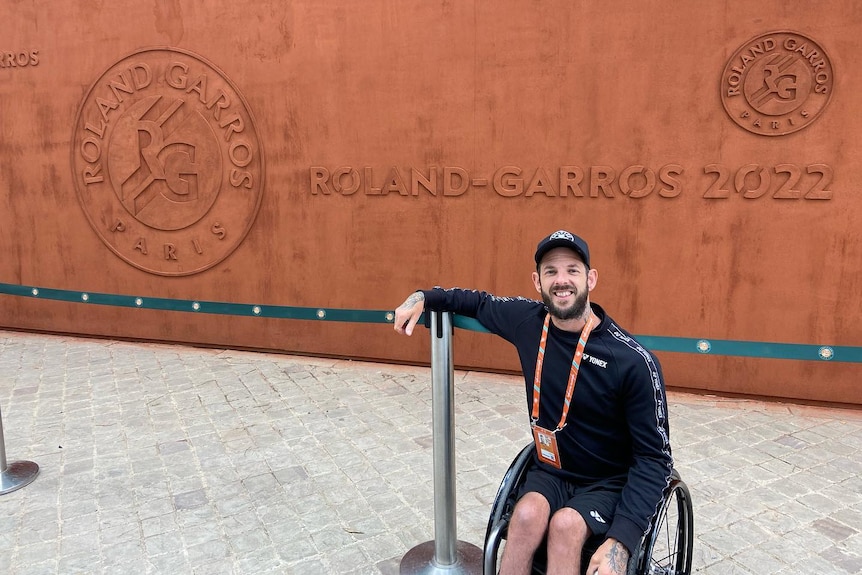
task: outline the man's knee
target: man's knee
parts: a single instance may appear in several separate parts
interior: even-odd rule
[[[549,539],[563,539],[582,544],[588,539],[591,533],[585,521],[579,512],[571,508],[565,507],[556,512],[551,518],[549,526]]]
[[[550,512],[550,507],[545,497],[537,493],[530,492],[524,495],[517,503],[514,510],[510,525],[510,533],[513,531],[524,533],[539,534],[544,535],[547,528]]]

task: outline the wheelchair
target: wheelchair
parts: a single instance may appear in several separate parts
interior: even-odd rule
[[[691,497],[687,487],[675,469],[662,503],[646,534],[642,539],[637,549],[633,551],[629,560],[627,575],[690,575],[691,571],[693,544],[693,515]],[[501,543],[506,537],[508,525],[516,502],[519,489],[522,484],[534,452],[534,443],[525,446],[511,464],[502,481],[493,504],[486,532],[483,556],[483,575],[497,575],[497,558]],[[582,575],[586,569],[592,555],[602,543],[602,537],[592,537],[585,544],[582,559]],[[544,575],[546,562],[544,545],[541,545],[534,558],[533,575]]]

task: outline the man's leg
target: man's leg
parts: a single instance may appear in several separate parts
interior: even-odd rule
[[[581,514],[572,508],[564,507],[555,513],[551,519],[548,531],[548,566],[547,575],[579,575],[582,549],[591,532]]]
[[[550,506],[547,499],[541,494],[534,492],[528,492],[516,504],[508,529],[507,542],[504,548],[501,564],[500,575],[527,575],[531,572],[533,557],[547,530],[550,513]]]

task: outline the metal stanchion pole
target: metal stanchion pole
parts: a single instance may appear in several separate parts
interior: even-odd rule
[[[400,575],[480,575],[482,571],[482,550],[474,545],[456,539],[454,436],[454,365],[452,351],[452,325],[451,314],[447,312],[430,312],[431,316],[432,428],[433,432],[435,540],[418,545],[405,554],[400,565]]]
[[[2,420],[2,411],[0,411],[0,495],[14,491],[31,483],[35,478],[39,471],[39,467],[36,463],[28,461],[15,461],[8,465],[6,457]]]

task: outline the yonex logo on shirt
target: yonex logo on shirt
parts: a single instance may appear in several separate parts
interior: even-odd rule
[[[585,353],[583,355],[583,359],[589,361],[591,364],[596,365],[602,368],[607,368],[608,363],[607,361],[596,358]]]

